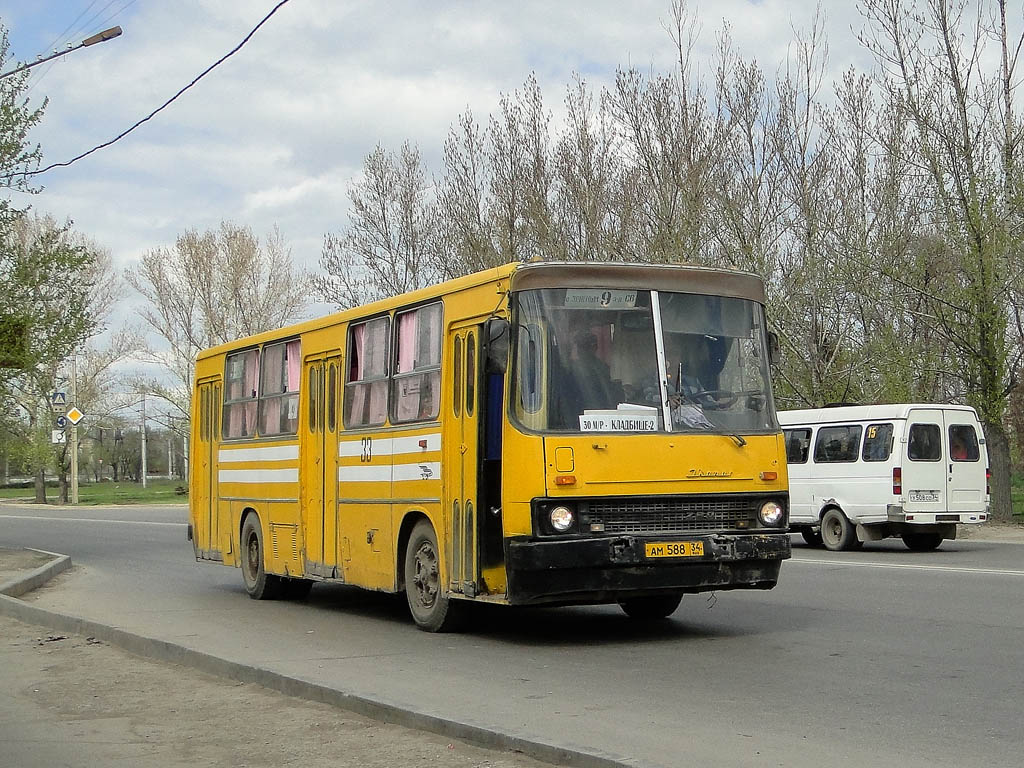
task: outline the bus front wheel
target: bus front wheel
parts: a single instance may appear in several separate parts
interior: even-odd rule
[[[406,550],[404,570],[405,591],[411,615],[419,628],[431,632],[446,632],[456,629],[461,606],[455,605],[447,596],[441,579],[439,551],[433,526],[426,520],[420,520],[413,528]]]
[[[854,548],[858,542],[854,527],[840,510],[836,508],[829,508],[822,518],[820,530],[823,544],[829,551],[841,551]]]
[[[646,621],[664,619],[674,613],[680,604],[683,595],[675,594],[634,598],[620,601],[620,608],[631,618]]]
[[[246,517],[242,527],[240,552],[242,572],[246,590],[250,597],[257,600],[273,599],[278,596],[280,585],[279,577],[266,573],[264,563],[264,551],[262,531],[258,516],[254,513],[250,513]]]

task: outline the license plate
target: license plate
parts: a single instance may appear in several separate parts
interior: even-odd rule
[[[699,557],[704,555],[704,541],[681,541],[677,542],[645,542],[645,557],[650,558],[679,557]]]
[[[939,502],[939,494],[935,491],[911,491],[909,494],[909,501],[914,502]]]

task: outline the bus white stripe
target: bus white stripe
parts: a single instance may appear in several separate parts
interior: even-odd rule
[[[379,438],[371,437],[370,451],[374,457],[407,454],[415,454],[430,451],[441,451],[441,433],[429,433],[429,434],[391,438]],[[339,441],[338,452],[339,457],[346,458],[358,457],[363,456],[365,449],[362,437],[358,439],[348,439]],[[421,440],[426,440],[427,444],[426,449],[420,446]]]
[[[223,463],[257,461],[298,460],[299,448],[296,443],[291,445],[278,445],[239,449],[221,448],[219,452],[219,461]]]
[[[356,466],[343,466],[338,468],[338,480],[341,482],[391,482],[391,466],[354,465]]]
[[[222,482],[247,483],[298,482],[299,472],[297,468],[287,468],[283,469],[256,469],[234,470],[218,470],[218,480]]]
[[[393,468],[393,481],[397,482],[425,480],[439,480],[441,475],[441,466],[439,462],[425,462],[417,464],[413,463],[407,464],[395,464]]]

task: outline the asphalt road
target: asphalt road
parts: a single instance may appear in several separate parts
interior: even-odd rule
[[[461,635],[429,635],[413,628],[401,599],[319,584],[307,604],[252,602],[244,595],[238,570],[193,562],[181,507],[47,509],[0,506],[0,547],[29,546],[70,554],[77,568],[28,598],[36,604],[421,712],[644,765],[878,766],[1019,766],[1024,694],[1024,545],[970,540],[945,543],[938,553],[910,553],[897,541],[868,545],[860,552],[830,553],[796,544],[775,591],[688,597],[670,621],[651,627],[638,626],[612,607],[476,611],[474,630]]]

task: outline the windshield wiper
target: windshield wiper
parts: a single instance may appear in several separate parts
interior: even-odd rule
[[[743,447],[748,443],[741,435],[733,433],[728,433],[727,436],[733,439],[736,443],[738,447]]]

